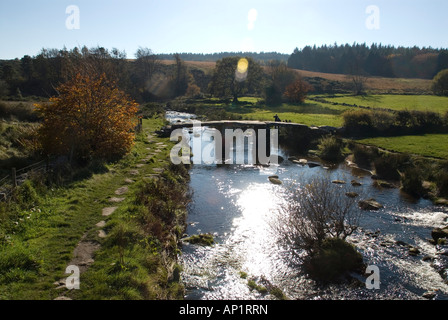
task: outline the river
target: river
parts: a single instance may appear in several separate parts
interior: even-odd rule
[[[421,299],[425,292],[435,292],[435,299],[448,300],[447,270],[448,246],[435,246],[429,242],[432,228],[448,225],[448,212],[446,208],[435,206],[428,200],[412,200],[397,189],[384,189],[375,187],[369,173],[348,167],[345,163],[333,168],[328,168],[323,164],[316,167],[302,166],[287,160],[290,154],[280,147],[279,154],[286,159],[275,169],[283,185],[272,184],[264,173],[266,168],[250,165],[217,165],[195,164],[190,168],[192,200],[188,209],[187,234],[212,233],[216,242],[212,247],[184,243],[179,260],[183,267],[182,278],[187,290],[186,299],[202,299],[206,300],[221,299],[276,299],[270,294],[252,290],[248,285],[248,279],[269,287],[278,287],[290,299],[399,299],[408,300]],[[316,176],[325,176],[332,180],[338,179],[348,181],[355,179],[363,184],[353,191],[375,199],[385,207],[377,211],[362,211],[359,230],[348,239],[363,254],[365,264],[378,266],[380,281],[380,289],[367,289],[364,284],[367,275],[352,275],[359,280],[358,285],[347,283],[320,285],[308,277],[290,258],[278,244],[277,238],[271,227],[277,212],[284,200],[285,186],[295,181],[303,181]],[[212,128],[201,128],[200,132],[185,131],[191,138],[193,145],[198,138],[208,142]],[[172,122],[188,121],[192,115],[173,112],[168,112],[166,118]],[[409,254],[409,250],[403,243],[417,247],[421,253],[415,256]]]

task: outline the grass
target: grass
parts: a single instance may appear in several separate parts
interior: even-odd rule
[[[285,103],[279,106],[273,107],[269,107],[265,106],[261,107],[233,106],[226,107],[226,111],[233,114],[239,115],[248,120],[274,121],[274,115],[277,114],[282,121],[286,120],[311,126],[331,126],[338,127],[342,125],[342,118],[340,115],[349,107],[335,106],[312,101],[308,101],[301,105],[297,105]],[[240,98],[239,101],[245,101],[246,98]]]
[[[427,134],[423,135],[415,135],[391,137],[380,137],[357,140],[360,143],[370,145],[374,145],[387,150],[418,155],[437,158],[448,159],[448,150],[446,142],[448,139],[448,134]]]
[[[395,110],[407,110],[430,111],[441,113],[446,113],[448,110],[448,97],[435,96],[431,95],[373,95],[363,96],[343,95],[339,95],[335,97],[329,97],[321,96],[326,100],[331,102],[351,104],[352,105],[364,106],[374,108],[381,108]]]
[[[66,278],[65,269],[73,254],[74,249],[82,237],[89,240],[101,243],[105,240],[99,238],[95,224],[104,219],[102,209],[111,205],[108,200],[113,196],[116,189],[124,185],[124,178],[129,178],[128,172],[150,152],[146,148],[159,141],[171,145],[167,138],[156,138],[151,144],[147,140],[145,134],[158,128],[164,123],[162,118],[144,120],[143,126],[146,133],[139,136],[131,153],[116,163],[107,164],[107,170],[89,175],[84,178],[60,187],[47,188],[36,185],[23,187],[21,192],[29,198],[30,193],[33,199],[20,207],[13,204],[9,209],[0,203],[0,250],[1,254],[0,273],[0,299],[27,299],[38,300],[53,299],[60,294],[53,283]],[[115,247],[102,246],[95,258],[96,269],[81,275],[81,290],[74,290],[68,293],[79,299],[112,299],[141,298],[143,289],[136,284],[144,284],[158,289],[161,282],[165,283],[165,287],[155,291],[160,297],[170,290],[180,292],[176,284],[160,281],[166,274],[164,266],[160,264],[160,257],[152,261],[147,254],[159,245],[155,239],[145,238],[145,246],[127,246],[122,253]],[[119,207],[114,214],[118,220],[111,220],[105,228],[109,231],[116,230],[121,218],[125,223],[136,210],[131,196],[140,190],[141,183],[130,184],[125,201],[117,205]],[[154,161],[139,169],[142,176],[152,173],[152,168],[166,166],[169,150],[167,149],[153,157]],[[124,255],[125,264],[114,264],[118,267],[135,271],[125,273],[113,272],[112,263],[119,261],[120,254]],[[147,257],[147,268],[141,268],[136,261],[140,257]],[[105,278],[117,285],[112,288],[104,288]],[[152,267],[157,277],[148,277]],[[132,233],[133,228],[125,229],[124,234]]]

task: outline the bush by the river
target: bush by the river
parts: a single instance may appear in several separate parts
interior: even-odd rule
[[[356,271],[363,272],[364,263],[362,255],[357,251],[355,247],[344,240],[339,238],[327,238],[322,244],[319,251],[307,261],[306,260],[305,266],[310,275],[314,278],[323,281],[333,281],[342,276],[347,272]]]

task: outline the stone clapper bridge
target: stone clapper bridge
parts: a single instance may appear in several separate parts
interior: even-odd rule
[[[225,161],[226,135],[225,133],[227,129],[234,130],[240,129],[244,131],[248,129],[254,129],[257,134],[259,129],[265,129],[265,137],[271,137],[270,131],[273,129],[287,128],[289,130],[288,135],[293,136],[303,136],[310,140],[310,141],[323,136],[331,134],[332,135],[340,132],[341,128],[339,128],[328,126],[308,126],[303,124],[287,122],[271,121],[233,120],[205,121],[191,121],[180,122],[163,127],[157,134],[167,137],[175,130],[185,128],[206,127],[214,128],[220,131],[222,139],[222,160]],[[265,141],[266,145],[264,150],[266,151],[266,157],[270,157],[271,143],[271,139],[267,138]],[[255,139],[257,159],[257,164],[261,163],[258,158],[259,143],[259,139]]]

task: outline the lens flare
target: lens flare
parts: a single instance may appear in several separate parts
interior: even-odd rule
[[[246,80],[248,72],[249,63],[247,59],[246,58],[242,58],[238,61],[237,68],[235,74],[237,82],[238,81],[242,81]]]

